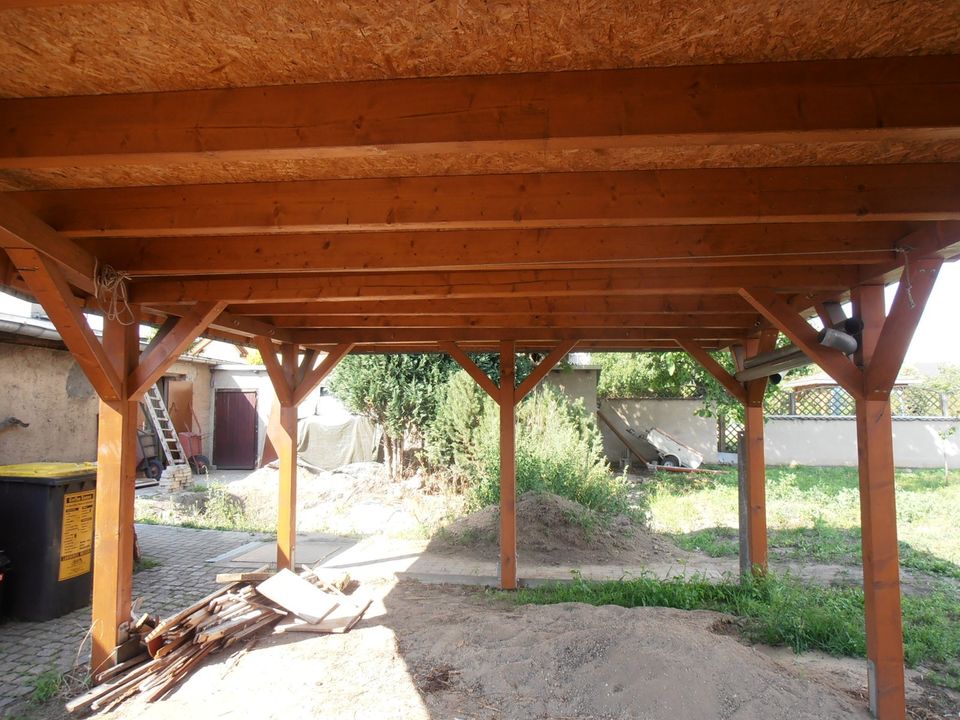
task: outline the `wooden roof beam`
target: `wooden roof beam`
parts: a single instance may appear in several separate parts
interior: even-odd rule
[[[279,328],[311,328],[390,327],[394,328],[439,327],[496,327],[503,328],[540,326],[545,327],[586,327],[608,325],[627,327],[752,329],[758,327],[758,315],[729,315],[718,313],[694,315],[638,313],[605,314],[526,315],[512,314],[488,315],[410,315],[397,317],[389,314],[368,316],[333,315],[279,316],[272,321]]]
[[[913,228],[903,223],[809,224],[633,227],[520,230],[469,230],[442,232],[348,233],[151,238],[84,238],[80,243],[103,261],[132,276],[157,276],[211,274],[425,270],[453,271],[474,269],[667,267],[707,266],[718,267],[763,265],[774,261],[780,265],[872,264],[891,259],[894,243]]]
[[[745,285],[758,285],[782,292],[840,290],[853,286],[860,275],[856,268],[822,267],[811,273],[808,268],[765,266],[761,268],[730,268],[721,273],[708,269],[665,269],[646,272],[635,270],[572,270],[500,271],[447,273],[347,274],[322,277],[297,276],[231,278],[193,278],[146,280],[131,283],[130,296],[132,302],[145,304],[186,303],[223,300],[233,304],[330,300],[413,300],[471,298],[561,297],[630,295],[737,294]]]
[[[304,345],[327,345],[347,342],[384,344],[382,343],[453,342],[511,340],[519,342],[531,341],[594,340],[638,341],[675,339],[679,332],[674,329],[620,328],[616,327],[574,328],[553,328],[532,327],[528,328],[359,328],[310,329],[291,331],[291,335],[297,343]],[[685,338],[725,343],[745,340],[747,333],[735,330],[683,330]]]
[[[64,234],[73,237],[160,237],[278,233],[568,228],[777,223],[810,223],[960,220],[960,163],[662,170],[320,180],[277,183],[246,183],[20,192],[15,196],[27,209]]]
[[[238,317],[262,316],[266,317],[323,315],[328,316],[360,316],[375,315],[396,317],[427,315],[462,315],[480,311],[486,314],[521,314],[570,315],[593,313],[655,313],[663,315],[723,313],[729,315],[743,315],[756,316],[756,310],[738,296],[661,295],[657,296],[596,296],[487,298],[480,306],[475,299],[448,299],[441,303],[430,300],[341,300],[335,301],[239,304],[229,306],[229,312]],[[177,308],[177,305],[159,305],[161,309]]]
[[[209,162],[362,158],[385,154],[410,155],[639,147],[669,144],[838,142],[954,139],[960,136],[960,71],[955,56],[747,64],[393,80],[134,94],[0,100],[0,168],[84,167],[127,164],[161,165],[203,160]]]

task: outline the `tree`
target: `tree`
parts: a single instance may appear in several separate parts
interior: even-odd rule
[[[385,460],[389,475],[393,480],[402,477],[404,466],[404,438],[410,433],[420,433],[435,413],[437,398],[449,375],[458,367],[455,361],[443,354],[393,354],[389,355],[349,355],[341,361],[331,379],[330,388],[353,412],[367,416],[380,425],[384,434]]]
[[[404,439],[415,434],[421,436],[436,414],[438,404],[444,396],[443,389],[449,376],[459,368],[458,363],[445,354],[393,354],[389,355],[349,355],[340,362],[330,381],[331,389],[351,411],[367,416],[382,427],[384,436],[385,460],[391,479],[399,479],[405,470]],[[495,353],[471,354],[472,360],[497,383],[499,382],[499,355]],[[518,383],[532,371],[534,364],[528,355],[517,355],[517,379]]]

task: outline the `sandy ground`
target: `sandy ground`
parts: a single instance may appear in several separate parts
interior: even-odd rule
[[[215,656],[164,700],[148,706],[134,700],[102,718],[157,720],[192,718],[401,718],[417,720],[448,718],[625,718],[651,720],[783,720],[868,718],[857,686],[863,675],[862,663],[856,681],[844,674],[819,673],[746,646],[725,632],[722,615],[651,608],[592,607],[580,604],[519,607],[481,591],[449,586],[427,586],[407,581],[363,586],[357,591],[377,597],[367,617],[353,632],[342,636],[267,635],[241,654]]]

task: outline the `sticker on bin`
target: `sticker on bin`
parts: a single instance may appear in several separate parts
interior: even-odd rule
[[[64,495],[63,518],[60,555],[59,581],[64,581],[91,572],[94,531],[95,490],[80,491]]]

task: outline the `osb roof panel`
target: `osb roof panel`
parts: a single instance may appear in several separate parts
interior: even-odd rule
[[[275,160],[226,162],[215,158],[205,158],[191,164],[97,166],[74,168],[33,169],[0,169],[0,191],[77,189],[82,188],[246,182],[276,182],[319,179],[428,176],[700,168],[886,164],[929,162],[960,162],[960,140],[899,142],[892,141],[764,145],[758,144],[732,144],[549,151],[390,155],[378,157],[335,158],[288,161]]]
[[[610,0],[515,0],[511,2],[378,0],[350,2],[227,3],[216,0],[126,0],[67,4],[0,11],[0,67],[17,70],[0,74],[0,96],[28,96],[113,93],[369,79],[561,70],[955,53],[960,51],[960,3],[955,0],[914,0],[896,3],[860,0],[702,0],[694,6],[687,0],[666,0],[657,3]]]

